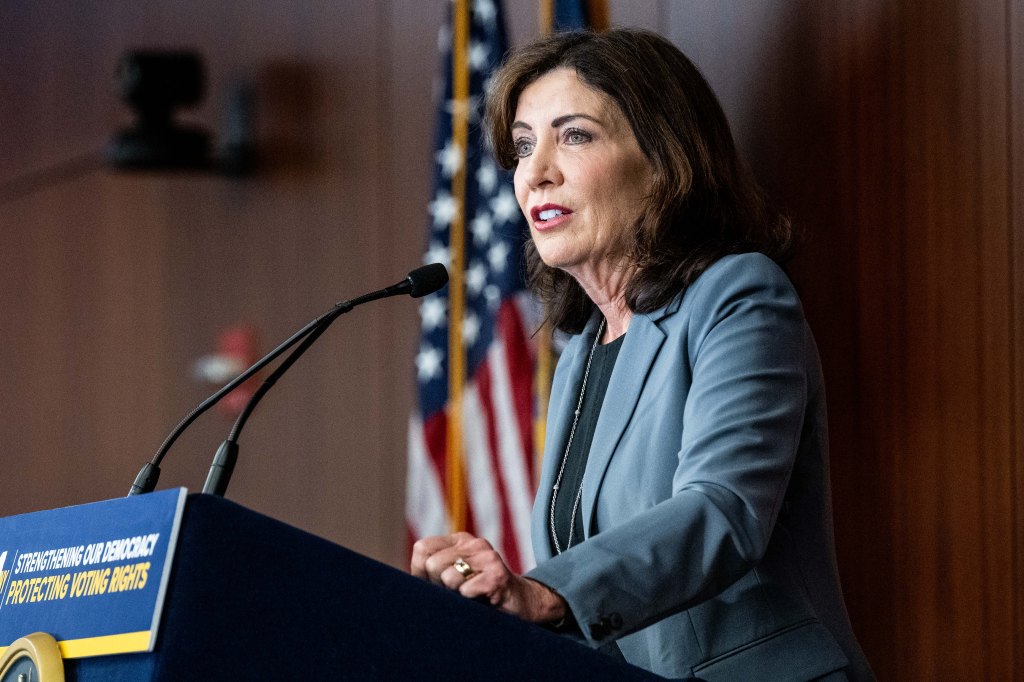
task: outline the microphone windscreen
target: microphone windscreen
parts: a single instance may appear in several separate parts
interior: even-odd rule
[[[412,298],[418,298],[431,294],[443,287],[449,281],[448,273],[444,265],[440,263],[433,263],[416,269],[409,273],[407,281],[412,285],[409,293]]]

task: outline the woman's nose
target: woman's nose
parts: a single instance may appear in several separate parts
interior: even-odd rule
[[[520,169],[525,170],[525,180],[530,188],[537,188],[549,184],[561,184],[562,176],[557,163],[554,152],[548,145],[538,144],[531,155],[526,159],[525,168],[521,160]]]

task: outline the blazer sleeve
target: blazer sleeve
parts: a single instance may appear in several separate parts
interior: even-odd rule
[[[798,449],[807,399],[807,330],[798,297],[785,274],[766,257],[752,254],[721,260],[693,284],[683,298],[677,328],[666,333],[684,334],[686,338],[664,348],[678,357],[658,357],[658,371],[668,370],[690,378],[677,384],[688,392],[683,403],[681,440],[673,443],[621,443],[614,456],[677,457],[670,497],[537,566],[528,576],[551,587],[565,598],[585,638],[593,645],[613,640],[715,596],[752,569],[764,554],[783,500]],[[602,485],[630,485],[628,481],[606,482]],[[607,399],[603,409],[616,408]]]

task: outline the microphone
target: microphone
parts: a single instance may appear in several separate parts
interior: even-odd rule
[[[310,322],[266,355],[201,403],[174,428],[161,445],[151,460],[144,464],[135,479],[129,492],[129,496],[151,492],[155,489],[160,473],[159,465],[172,445],[191,423],[236,388],[297,343],[303,341],[302,345],[281,364],[284,372],[326,329],[334,320],[361,304],[383,298],[406,294],[414,298],[425,296],[438,290],[448,282],[447,269],[440,262],[414,269],[404,280],[386,288],[337,304],[328,311]],[[252,411],[248,404],[244,414]]]
[[[254,409],[285,372],[310,348],[337,316],[327,318],[306,336],[301,343],[264,381],[251,397],[237,418],[228,437],[219,447],[211,464],[202,492],[223,497],[232,476],[239,452],[238,439],[243,428]],[[390,296],[408,293],[412,298],[419,298],[438,290],[448,282],[448,273],[443,265],[436,263],[416,269],[403,281],[366,297]]]
[[[405,280],[384,290],[387,296],[393,296],[407,293],[413,298],[419,298],[435,292],[447,284],[449,277],[445,266],[440,263],[433,263],[416,269],[409,273]]]

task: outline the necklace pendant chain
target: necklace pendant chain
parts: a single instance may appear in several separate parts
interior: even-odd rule
[[[590,351],[584,373],[577,405],[566,446],[555,482],[553,486],[549,514],[549,522],[551,535],[556,554],[560,554],[571,547],[576,517],[581,499],[583,486],[582,479],[576,494],[571,513],[568,537],[564,551],[558,539],[555,524],[555,506],[576,428],[579,420],[593,358],[596,350],[604,331],[606,321],[602,319]]]

